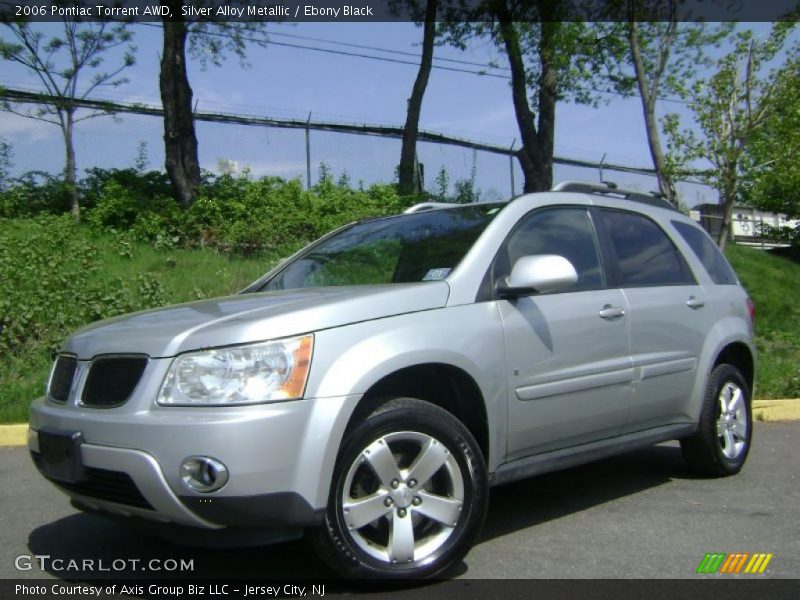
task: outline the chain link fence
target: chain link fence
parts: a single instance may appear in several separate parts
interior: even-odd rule
[[[396,171],[402,140],[388,128],[369,126],[376,130],[386,129],[388,133],[351,131],[358,127],[351,124],[319,123],[305,127],[296,123],[289,127],[253,122],[229,122],[198,117],[196,124],[201,166],[209,172],[299,179],[306,187],[318,183],[323,167],[336,180],[346,181],[351,187],[367,187],[372,184],[396,182]],[[425,189],[436,196],[453,196],[458,183],[469,182],[475,200],[502,201],[522,192],[523,176],[510,142],[504,154],[502,147],[455,139],[451,144],[446,141],[418,141],[417,151]],[[126,112],[96,117],[79,123],[73,133],[79,176],[90,168],[117,169],[162,170],[164,162],[163,139],[163,119],[160,114]],[[65,160],[64,144],[59,126],[27,118],[10,112],[0,111],[0,142],[5,142],[9,150],[4,164],[0,164],[0,177],[16,177],[31,171],[57,175],[63,171]],[[645,192],[657,189],[655,177],[642,169],[606,164],[602,158],[594,163],[588,158],[560,158],[555,166],[554,180],[614,181],[621,186]],[[731,235],[736,242],[764,248],[787,244],[800,222],[747,207],[735,207]],[[716,202],[716,194],[708,187],[684,182],[679,184],[681,205],[694,208],[689,214],[714,236],[719,230],[722,209]],[[463,144],[491,147],[491,150],[467,147]]]
[[[299,178],[307,187],[318,182],[323,163],[334,179],[344,178],[354,187],[395,181],[401,146],[400,128],[363,124],[327,123],[315,121],[310,114],[307,122],[242,115],[197,113],[196,122],[201,168],[214,173],[248,173],[255,177],[269,175],[290,179]],[[513,151],[519,145],[514,140],[498,145],[422,132],[417,149],[425,189],[435,195],[453,197],[457,187],[470,189],[473,198],[486,201],[505,200],[522,192],[523,176]],[[116,168],[163,169],[163,118],[158,107],[116,104],[117,114],[100,116],[76,124],[74,139],[79,175],[91,168],[111,169]],[[56,175],[64,171],[64,146],[59,126],[0,111],[0,139],[10,145],[10,159],[2,170],[13,177],[32,170]],[[621,186],[645,192],[658,188],[651,169],[606,163],[604,152],[595,157],[556,157],[554,181],[570,179],[595,182],[612,180]],[[684,182],[678,185],[684,206],[717,201],[715,193],[707,187]],[[16,102],[34,103],[40,95],[3,89],[3,95]],[[646,164],[650,157],[643,156],[638,162]]]

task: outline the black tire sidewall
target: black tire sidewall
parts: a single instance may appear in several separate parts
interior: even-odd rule
[[[457,419],[439,407],[419,400],[403,398],[391,401],[354,428],[347,438],[337,459],[324,527],[345,564],[345,575],[356,578],[373,579],[378,578],[411,579],[430,577],[444,571],[464,555],[480,532],[486,511],[487,493],[486,471],[480,451],[472,435]],[[400,431],[412,431],[429,435],[446,446],[458,463],[464,482],[464,507],[455,530],[448,540],[421,564],[389,565],[368,555],[355,543],[342,519],[341,506],[347,472],[360,453],[375,440],[387,434]]]

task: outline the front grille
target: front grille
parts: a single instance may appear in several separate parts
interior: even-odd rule
[[[70,356],[64,356],[62,355],[57,357],[53,370],[49,386],[48,392],[51,399],[62,403],[67,401],[74,377],[77,366],[77,358]]]
[[[127,473],[90,467],[85,467],[84,472],[85,476],[84,480],[76,483],[67,483],[50,480],[57,486],[67,491],[89,497],[143,509],[153,510],[152,506],[142,494],[134,482]],[[33,461],[39,468],[41,459],[39,453],[31,452]]]
[[[108,357],[96,359],[92,362],[82,394],[81,401],[84,406],[106,408],[118,406],[126,402],[133,392],[140,379],[148,361],[147,357]]]

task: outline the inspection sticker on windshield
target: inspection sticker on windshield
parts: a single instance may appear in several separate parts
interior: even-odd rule
[[[435,268],[429,270],[423,278],[423,281],[431,281],[444,279],[448,275],[451,270],[450,268]]]

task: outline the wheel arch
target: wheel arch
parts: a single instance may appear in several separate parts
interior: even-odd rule
[[[729,364],[737,368],[743,375],[747,383],[752,397],[754,391],[755,363],[753,354],[748,346],[742,342],[732,342],[723,347],[719,352],[712,366],[712,370],[721,364]]]
[[[488,465],[490,452],[489,426],[485,400],[479,386],[473,377],[461,368],[448,363],[430,362],[407,366],[396,370],[382,377],[371,385],[364,394],[351,415],[344,435],[389,399],[396,397],[411,397],[429,402],[449,412],[464,424],[476,440],[485,460]]]

